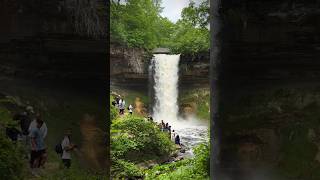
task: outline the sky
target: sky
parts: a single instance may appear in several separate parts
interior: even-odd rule
[[[188,6],[189,2],[189,0],[162,0],[162,2],[161,6],[164,7],[163,12],[160,14],[164,17],[166,17],[171,21],[175,23],[181,16],[181,12],[183,8]]]

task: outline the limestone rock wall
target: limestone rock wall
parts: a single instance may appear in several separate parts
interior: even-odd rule
[[[150,60],[152,59],[152,54],[149,53],[142,49],[136,48],[130,48],[113,44],[111,44],[110,49],[110,78],[113,83],[130,84],[141,84],[147,86],[148,80],[148,68],[150,64]],[[179,67],[180,81],[180,85],[192,86],[201,85],[209,83],[209,53],[203,53],[198,55],[191,57],[191,55],[181,55]]]

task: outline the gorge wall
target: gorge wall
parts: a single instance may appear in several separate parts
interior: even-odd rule
[[[220,153],[216,172],[219,179],[289,179],[319,179],[319,159],[320,149],[318,137],[320,130],[320,115],[318,111],[320,103],[320,17],[320,1],[314,0],[303,1],[297,0],[272,0],[268,1],[256,0],[234,0],[230,1],[222,1],[220,11],[222,27],[218,36],[220,44],[219,78],[218,82],[219,88],[219,117],[214,124],[219,147]]]
[[[110,49],[110,73],[111,83],[114,84],[132,85],[148,87],[148,69],[150,61],[152,58],[152,54],[149,53],[142,49],[136,48],[130,48],[113,44],[111,44]],[[204,85],[208,86],[209,82],[209,53],[205,53],[199,54],[195,56],[181,55],[179,67],[180,72],[180,86],[199,86]]]
[[[107,51],[106,47],[107,27],[106,19],[107,16],[106,5],[104,1],[93,1],[55,0],[48,2],[38,1],[40,0],[24,1],[2,1],[0,4],[0,20],[1,24],[0,37],[0,74],[7,76],[14,77],[52,79],[98,79],[103,80],[106,76],[106,61],[100,61],[103,59],[107,60]]]

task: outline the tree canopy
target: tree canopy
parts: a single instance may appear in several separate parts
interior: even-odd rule
[[[143,48],[147,50],[150,50],[157,47],[168,47],[175,53],[194,53],[202,51],[209,51],[209,32],[208,28],[209,20],[209,1],[206,0],[196,4],[194,1],[190,1],[189,6],[183,9],[181,15],[181,19],[176,23],[171,22],[168,18],[163,17],[159,14],[162,13],[161,0],[130,0],[122,1],[119,0],[115,1],[111,1],[111,11],[110,15],[111,21],[111,27],[110,31],[111,37],[111,41],[131,47],[136,47]]]

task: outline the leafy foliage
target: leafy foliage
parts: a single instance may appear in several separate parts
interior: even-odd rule
[[[182,18],[175,24],[160,15],[162,9],[160,6],[161,1],[143,0],[128,0],[124,3],[111,1],[111,28],[110,32],[112,41],[117,42],[132,47],[137,47],[144,48],[148,50],[161,46],[170,48],[173,53],[195,53],[209,50],[209,32],[208,28],[209,20],[209,2],[208,0],[201,2],[198,6],[191,0],[188,7],[184,8],[182,12]]]
[[[109,120],[110,123],[118,117],[118,112],[117,108],[112,105],[111,102],[114,100],[112,96],[110,96],[110,122]]]
[[[24,154],[23,149],[19,143],[14,143],[5,136],[5,128],[8,127],[13,127],[17,128],[18,126],[17,122],[12,120],[12,116],[10,111],[4,107],[0,106],[0,118],[1,116],[0,123],[0,179],[21,179],[24,169],[24,165],[23,161],[25,153]],[[6,99],[1,99],[2,103],[6,102]]]
[[[143,154],[150,154],[158,156],[169,155],[174,148],[173,144],[167,134],[160,131],[160,130],[155,123],[147,121],[141,118],[135,117],[126,117],[126,118],[114,121],[112,125],[112,129],[116,129],[120,131],[112,135],[111,142],[112,155],[119,158],[130,158],[130,154],[138,153]]]
[[[183,9],[181,14],[182,18],[182,21],[184,21],[191,24],[194,27],[200,27],[204,29],[208,27],[209,23],[209,9],[210,11],[209,4],[209,0],[204,0],[206,1],[201,1],[197,7],[196,3],[194,1],[190,1],[189,6]]]
[[[146,120],[138,117],[133,117],[129,116],[124,118],[120,118],[113,120],[111,128],[111,154],[112,164],[111,173],[114,178],[131,178],[143,176],[142,170],[134,164],[141,162],[145,160],[153,160],[161,156],[169,156],[174,149],[174,145],[169,138],[168,134],[161,132],[155,123]]]
[[[158,165],[149,170],[146,171],[146,180],[150,180],[152,179],[159,180],[182,179],[195,179],[200,180],[209,179],[209,168],[210,164],[209,155],[209,148],[208,143],[204,144],[200,144],[199,146],[194,149],[195,157],[192,159],[188,159],[172,163],[165,165]]]
[[[23,158],[24,160],[24,154],[22,149],[19,144],[15,144],[1,134],[0,137],[0,179],[11,179],[13,180],[18,179],[22,179],[24,167]]]
[[[129,162],[125,160],[119,159],[112,161],[114,162],[112,166],[113,176],[114,174],[114,179],[129,178],[142,177],[143,175],[143,171],[137,166],[133,163]]]
[[[161,10],[157,3],[155,3],[151,0],[129,0],[124,4],[118,3],[111,0],[111,11],[110,15],[111,23],[111,28],[110,32],[111,36],[111,39],[118,41],[127,45],[131,47],[139,47],[148,49],[155,48],[158,44],[159,39],[161,35],[161,31],[158,31],[160,21],[162,20],[159,17],[160,10]]]

